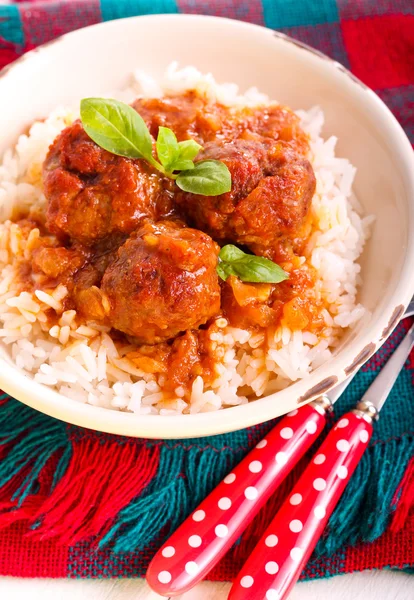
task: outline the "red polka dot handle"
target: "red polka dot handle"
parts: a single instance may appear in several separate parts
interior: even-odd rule
[[[152,589],[162,595],[176,595],[187,591],[204,578],[207,574],[238,538],[266,501],[319,435],[326,422],[325,408],[326,403],[316,401],[290,413],[279,422],[269,433],[210,494],[184,522],[156,554],[149,567],[146,576],[148,583]]]
[[[257,600],[284,600],[299,577],[304,566],[322,533],[330,516],[367,446],[372,433],[372,426],[358,411],[348,413],[340,419],[305,470],[238,575],[229,595],[229,600],[244,600],[251,597]]]

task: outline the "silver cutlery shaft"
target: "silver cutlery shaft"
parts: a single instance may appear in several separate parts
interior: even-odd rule
[[[385,368],[383,368],[362,398],[360,402],[371,402],[379,412],[381,409],[389,394],[414,345],[414,324],[410,329],[398,347],[388,361]]]

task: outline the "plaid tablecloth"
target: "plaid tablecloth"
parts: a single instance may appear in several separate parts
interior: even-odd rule
[[[136,440],[95,433],[61,423],[38,413],[5,395],[0,400],[0,575],[64,577],[116,577],[143,576],[150,557],[162,542],[232,466],[237,463],[273,424],[269,423],[218,437],[169,441]],[[315,47],[343,63],[384,99],[414,142],[414,3],[410,0],[170,0],[42,0],[0,5],[0,66],[6,65],[26,51],[57,36],[77,28],[107,20],[141,14],[182,12],[224,16],[260,24],[282,31]],[[302,577],[321,577],[368,568],[414,569],[414,355],[401,374],[381,417],[369,448],[330,521],[327,531]],[[210,576],[214,579],[232,579],[300,470],[303,462]],[[351,407],[364,391],[402,337],[409,323],[403,322],[377,355],[366,365],[336,407],[337,415]]]

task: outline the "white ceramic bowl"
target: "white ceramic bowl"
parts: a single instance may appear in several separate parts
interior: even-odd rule
[[[83,29],[64,36],[27,54],[0,74],[0,154],[15,141],[18,135],[32,120],[44,116],[58,104],[70,104],[85,96],[102,94],[110,90],[124,87],[132,70],[139,66],[158,77],[173,59],[182,65],[193,64],[203,72],[211,71],[219,82],[234,81],[244,89],[254,85],[271,97],[294,108],[309,108],[318,103],[323,108],[326,118],[323,136],[339,136],[338,155],[347,157],[358,168],[354,191],[367,212],[375,214],[377,218],[372,236],[363,257],[363,283],[359,299],[372,313],[347,335],[332,359],[303,380],[280,392],[245,405],[211,413],[177,416],[140,416],[93,407],[75,402],[31,380],[11,364],[4,349],[0,348],[0,385],[5,391],[34,408],[65,421],[97,430],[119,434],[155,438],[177,438],[217,434],[262,422],[287,412],[327,390],[361,365],[388,334],[401,315],[414,290],[414,164],[411,146],[403,131],[391,113],[376,95],[340,65],[323,55],[281,34],[264,28],[235,21],[213,17],[160,15],[113,21]]]

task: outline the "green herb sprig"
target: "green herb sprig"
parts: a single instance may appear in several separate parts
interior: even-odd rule
[[[184,191],[196,194],[215,196],[231,191],[231,175],[227,167],[223,162],[216,160],[208,160],[193,162],[202,147],[193,140],[178,142],[174,133],[171,129],[160,126],[156,142],[157,160],[153,157],[153,148],[151,135],[142,117],[130,106],[117,100],[98,98],[87,98],[81,100],[80,111],[82,124],[86,132],[95,143],[104,149],[114,154],[133,159],[144,159],[165,176],[175,180],[178,187]]]
[[[279,283],[289,278],[289,276],[279,265],[268,259],[246,253],[234,245],[230,244],[223,246],[219,254],[219,261],[217,267],[217,274],[225,281],[231,275],[238,277],[242,282],[257,283]]]

